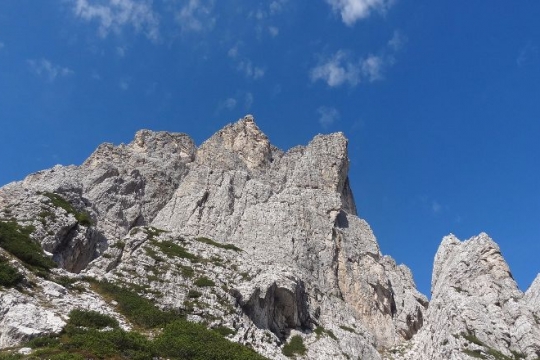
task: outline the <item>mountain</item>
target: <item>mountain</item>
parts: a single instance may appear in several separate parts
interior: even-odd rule
[[[102,144],[81,166],[56,166],[0,188],[0,345],[9,354],[50,358],[61,356],[144,358],[254,358],[359,359],[535,359],[540,357],[540,281],[536,280],[525,295],[518,289],[496,244],[485,233],[462,243],[452,235],[444,238],[435,258],[431,302],[416,289],[410,269],[381,253],[375,237],[367,222],[358,216],[348,177],[347,141],[342,133],[316,136],[308,145],[295,147],[285,153],[271,144],[249,115],[217,132],[198,148],[187,134],[140,130],[129,145]],[[90,338],[113,347],[125,346],[120,354],[92,348]],[[176,348],[176,342],[190,338]],[[192,353],[180,353],[193,346]]]

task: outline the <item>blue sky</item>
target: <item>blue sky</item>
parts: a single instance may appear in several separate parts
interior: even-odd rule
[[[139,128],[189,133],[199,144],[216,131],[248,113],[253,113],[260,128],[282,149],[306,143],[316,134],[343,131],[350,140],[351,181],[360,215],[370,223],[384,252],[412,268],[419,289],[428,295],[433,257],[442,237],[451,232],[463,240],[484,230],[498,242],[520,287],[525,290],[540,270],[540,160],[540,3],[534,0],[475,2],[412,0],[49,0],[8,0],[0,2],[0,117],[2,124],[0,147],[0,185],[23,178],[27,174],[58,164],[80,164],[101,142],[128,143]]]

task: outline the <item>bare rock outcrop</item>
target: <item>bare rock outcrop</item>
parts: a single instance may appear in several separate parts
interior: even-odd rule
[[[424,326],[413,339],[408,350],[402,347],[390,352],[393,358],[418,359],[467,359],[471,356],[486,359],[535,359],[540,356],[540,329],[531,308],[527,303],[529,298],[525,298],[517,286],[497,244],[487,234],[483,233],[461,243],[453,234],[444,238],[435,257],[432,281],[432,297],[425,317]]]
[[[284,152],[273,146],[249,115],[223,128],[198,147],[184,134],[140,130],[128,145],[102,144],[81,166],[56,166],[0,188],[0,222],[8,227],[18,224],[60,267],[44,275],[4,248],[0,249],[1,262],[14,265],[25,279],[14,288],[0,288],[0,347],[16,346],[36,336],[59,332],[65,323],[67,311],[75,308],[90,309],[113,315],[125,329],[130,326],[112,304],[92,290],[90,279],[105,280],[135,289],[159,307],[181,313],[190,321],[203,322],[211,328],[226,329],[230,340],[248,345],[270,359],[286,359],[281,350],[291,336],[300,336],[306,346],[305,359],[465,359],[472,357],[488,359],[535,359],[540,356],[540,276],[523,295],[517,287],[497,245],[485,233],[462,242],[452,235],[445,237],[435,257],[431,301],[417,291],[410,269],[383,255],[368,223],[359,217],[348,178],[347,138],[341,133],[317,136],[309,143]],[[78,284],[75,289],[60,285],[65,276]]]

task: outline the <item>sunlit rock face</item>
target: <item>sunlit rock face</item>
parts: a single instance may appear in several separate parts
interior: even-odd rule
[[[1,248],[1,254],[26,277],[21,288],[0,289],[0,346],[15,346],[35,336],[62,331],[70,308],[92,309],[115,316],[126,330],[131,327],[110,302],[96,294],[86,277],[106,280],[133,287],[162,308],[185,313],[189,320],[232,330],[229,339],[249,346],[271,359],[285,358],[280,349],[293,335],[300,335],[307,347],[306,359],[373,359],[390,358],[425,359],[466,359],[468,349],[488,358],[490,349],[506,356],[518,353],[533,360],[540,344],[538,330],[540,281],[536,281],[525,295],[518,290],[496,244],[484,234],[464,242],[446,236],[435,258],[431,302],[417,291],[409,268],[382,254],[369,224],[359,217],[348,178],[347,138],[341,133],[318,135],[306,145],[283,151],[274,147],[250,114],[220,130],[198,147],[187,134],[140,130],[128,145],[103,144],[80,166],[58,166],[34,174],[0,189],[0,221],[14,221],[30,230],[30,235],[59,266],[46,281]],[[61,276],[76,277],[78,291],[53,282]],[[482,344],[470,343],[471,333]]]
[[[497,244],[487,234],[483,233],[462,242],[452,234],[444,238],[436,254],[432,280],[432,296],[427,313],[424,326],[413,339],[407,352],[400,358],[411,359],[467,359],[470,355],[487,359],[536,359],[540,354],[540,330],[538,318],[534,311],[538,309],[538,282],[535,281],[525,296],[518,288],[504,259]]]

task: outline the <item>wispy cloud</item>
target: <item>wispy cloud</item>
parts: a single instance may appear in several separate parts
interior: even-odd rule
[[[240,61],[237,66],[237,70],[242,73],[248,78],[255,80],[262,78],[265,74],[265,69],[261,67],[254,65],[249,59],[245,59]]]
[[[343,22],[348,26],[352,26],[356,21],[367,18],[374,12],[385,13],[393,4],[395,0],[325,0],[332,7],[333,11],[340,14]]]
[[[366,58],[357,60],[353,59],[349,53],[343,50],[339,50],[335,54],[328,58],[324,59],[310,71],[310,76],[313,83],[319,80],[325,81],[329,87],[337,87],[346,84],[352,86],[356,86],[363,79],[370,81],[380,80],[382,77],[382,72],[384,65],[384,60],[381,56],[370,55]]]
[[[272,37],[276,37],[279,33],[279,28],[275,26],[269,26],[268,29],[269,32]]]
[[[395,53],[403,47],[408,39],[400,31],[395,31],[392,37],[379,54],[370,54],[364,57],[359,58],[355,58],[350,51],[343,50],[339,50],[333,55],[319,58],[319,63],[310,70],[310,77],[312,82],[323,81],[330,87],[338,87],[347,84],[352,87],[357,86],[361,81],[374,82],[384,79],[384,71],[395,63]]]
[[[58,77],[65,77],[74,74],[73,70],[68,68],[53,64],[48,60],[43,58],[35,61],[34,59],[27,60],[27,64],[28,64],[32,72],[39,76],[45,77],[48,80],[52,82]]]
[[[184,32],[197,32],[208,31],[214,28],[216,18],[213,13],[214,0],[189,0],[186,4],[182,6],[176,15],[176,20]]]
[[[319,124],[325,129],[329,127],[339,120],[340,116],[340,114],[338,110],[332,107],[331,107],[322,106],[317,109],[317,112],[319,116]]]
[[[250,79],[256,80],[261,78],[265,75],[266,69],[260,66],[254,65],[252,61],[249,59],[240,55],[240,49],[239,49],[242,44],[241,42],[237,42],[237,43],[227,51],[227,56],[235,61],[236,70],[243,74],[246,77]]]
[[[0,50],[2,50],[5,46],[5,44],[4,43],[0,41]]]
[[[432,202],[432,206],[431,207],[434,214],[439,213],[442,209],[442,207],[437,201],[433,200]]]
[[[130,83],[128,79],[122,79],[121,81],[120,79],[119,85],[120,89],[124,91],[128,90],[130,87]]]
[[[516,60],[516,64],[520,67],[525,65],[530,62],[538,58],[539,52],[539,48],[531,42],[529,42],[524,46],[522,47],[520,51]]]
[[[408,40],[407,36],[406,36],[399,30],[395,30],[392,37],[388,42],[388,46],[391,50],[395,51],[399,51],[400,50],[404,47]]]
[[[106,37],[110,32],[120,33],[125,26],[132,26],[136,32],[143,32],[151,41],[157,41],[159,37],[159,18],[152,8],[152,0],[70,0],[74,4],[73,9],[75,16],[87,21],[96,21],[99,25],[99,33],[102,37]]]

